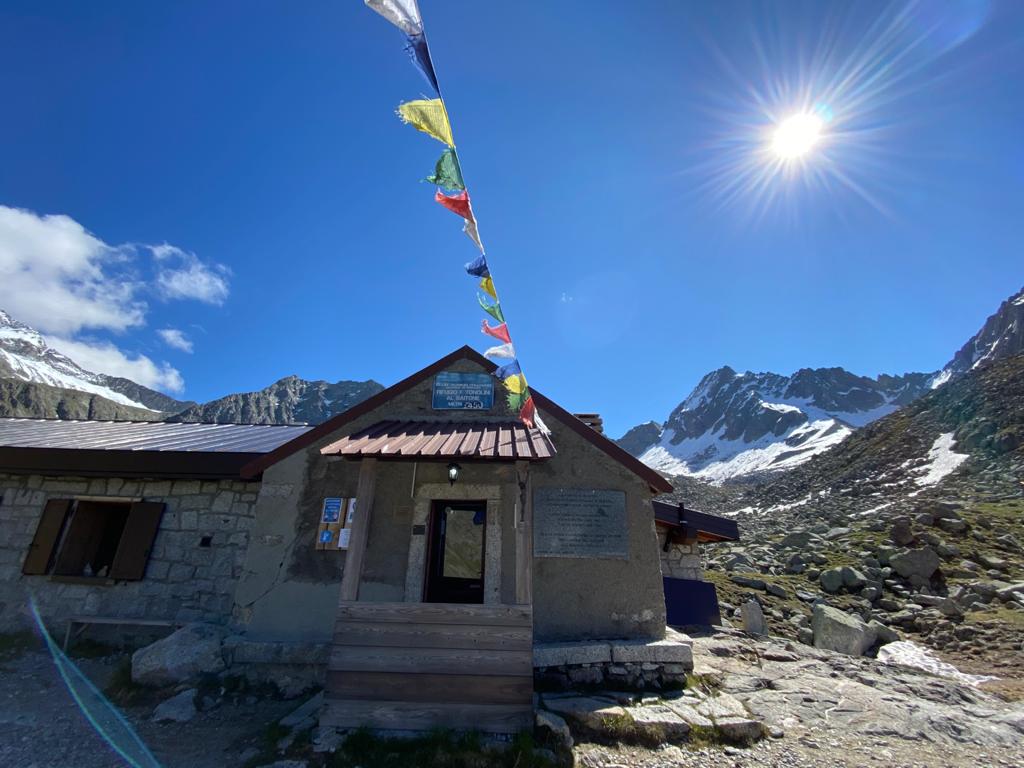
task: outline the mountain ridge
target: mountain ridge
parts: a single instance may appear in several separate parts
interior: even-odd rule
[[[628,430],[618,441],[621,446],[659,471],[719,482],[762,476],[795,467],[843,442],[853,432],[966,373],[1024,351],[1024,289],[1002,302],[999,308],[938,373],[882,374],[873,378],[858,376],[839,367],[803,368],[786,377],[772,372],[738,373],[727,365],[708,373],[663,423],[649,422]]]

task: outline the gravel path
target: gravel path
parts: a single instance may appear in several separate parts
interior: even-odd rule
[[[124,768],[127,764],[91,726],[69,692],[48,654],[31,650],[17,658],[0,661],[0,765],[4,768]],[[198,714],[188,723],[154,723],[150,721],[151,707],[130,708],[125,715],[164,768],[225,768],[241,765],[241,754],[260,741],[266,727],[296,707],[301,701],[262,700],[236,705],[225,703],[211,711]],[[119,660],[111,659],[81,661],[80,666],[102,687]]]

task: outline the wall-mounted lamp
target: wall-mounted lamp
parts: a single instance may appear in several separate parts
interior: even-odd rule
[[[450,485],[454,485],[454,484],[458,478],[461,468],[457,463],[453,462],[447,466],[448,477]]]

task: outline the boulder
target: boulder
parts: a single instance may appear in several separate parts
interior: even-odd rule
[[[814,606],[812,617],[813,645],[817,648],[834,651],[853,656],[863,655],[875,642],[877,635],[876,631],[859,619],[834,608],[821,604]]]
[[[626,711],[638,727],[662,733],[668,740],[676,740],[686,737],[691,729],[690,724],[671,708],[662,704],[655,704],[637,707],[631,707]]]
[[[814,540],[820,539],[817,535],[805,530],[798,530],[790,533],[783,538],[777,545],[778,548],[787,549],[804,549]]]
[[[842,581],[844,586],[851,590],[858,590],[866,586],[867,580],[864,574],[855,568],[848,566],[843,566],[841,570]]]
[[[569,726],[563,718],[552,712],[545,710],[537,710],[535,714],[536,727],[542,731],[546,731],[552,740],[566,749],[572,749],[574,742]]]
[[[576,723],[585,729],[600,730],[607,719],[621,717],[626,715],[626,710],[607,701],[581,696],[575,696],[560,698],[545,696],[543,700],[545,707],[568,720]]]
[[[133,681],[140,684],[158,686],[177,684],[195,678],[204,673],[217,673],[226,668],[221,650],[221,644],[227,633],[224,628],[206,624],[196,623],[187,625],[168,636],[135,652],[132,656],[131,675]]]
[[[902,515],[894,520],[890,533],[890,537],[894,543],[900,546],[906,546],[910,544],[914,541],[914,535],[910,518]]]
[[[925,580],[930,579],[940,565],[939,555],[931,547],[927,546],[916,549],[905,549],[897,552],[890,556],[889,563],[896,573],[907,579],[915,577]]]
[[[752,635],[768,635],[768,629],[761,606],[755,600],[750,600],[743,604],[740,609],[743,627],[744,631]]]
[[[968,527],[964,520],[957,518],[943,518],[936,521],[936,525],[941,529],[949,533],[956,534],[962,534],[966,532]]]
[[[876,632],[876,641],[881,645],[900,640],[899,634],[888,626],[877,620],[873,619],[868,622],[868,627]]]
[[[792,574],[800,574],[808,567],[803,557],[798,553],[793,553],[787,560],[785,566],[786,572]]]
[[[196,713],[195,700],[197,689],[188,689],[159,704],[154,711],[152,719],[157,722],[186,722],[192,719]]]
[[[829,593],[836,593],[842,588],[844,580],[841,568],[831,568],[821,572],[819,576],[819,582],[822,588]]]

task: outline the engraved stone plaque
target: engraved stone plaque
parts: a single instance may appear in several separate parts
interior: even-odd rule
[[[628,559],[629,548],[624,491],[575,488],[537,488],[534,492],[534,555],[540,557]]]

